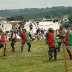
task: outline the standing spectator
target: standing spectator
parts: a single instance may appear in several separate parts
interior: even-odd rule
[[[36,32],[36,37],[38,41],[40,38],[40,28],[38,28]]]
[[[44,40],[45,36],[44,34],[44,30],[42,29],[41,28],[41,32],[40,36],[41,40]]]

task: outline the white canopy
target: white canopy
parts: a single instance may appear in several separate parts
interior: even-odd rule
[[[59,29],[59,25],[61,25],[57,22],[53,23],[54,22],[39,22],[39,26],[38,24],[39,28],[42,28],[46,30],[49,28],[53,28],[54,30]]]

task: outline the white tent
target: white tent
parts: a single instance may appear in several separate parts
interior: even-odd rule
[[[40,27],[38,28],[42,28],[46,30],[49,28],[53,28],[54,30],[59,29],[59,25],[61,25],[57,22],[54,23],[50,21],[51,22],[45,21],[47,22],[39,22],[38,26]]]
[[[12,25],[10,24],[3,24],[4,26],[3,31],[5,32],[6,31],[10,31],[12,29]]]
[[[36,28],[37,26],[36,25],[38,24],[31,22],[33,21],[28,21],[30,22],[26,22],[24,26],[25,29],[30,32],[32,32],[32,34],[36,32]],[[29,28],[30,24],[32,24],[33,28],[31,31],[30,30],[30,26]]]
[[[0,29],[1,27],[4,32],[6,31],[10,31],[12,29],[12,25],[9,23],[1,22],[0,27]]]

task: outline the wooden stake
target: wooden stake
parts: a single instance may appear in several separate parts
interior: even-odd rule
[[[67,67],[67,63],[66,59],[65,48],[64,43],[62,43],[63,52],[64,56],[64,60],[65,72],[68,72]]]

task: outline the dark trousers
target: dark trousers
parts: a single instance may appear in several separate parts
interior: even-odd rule
[[[54,58],[56,61],[57,57],[57,49],[54,47],[50,48],[49,46],[48,56],[49,54],[49,60],[51,60],[53,56],[53,52],[54,54]]]
[[[70,50],[69,50],[67,46],[66,49],[69,55],[70,59],[72,59],[72,55]]]
[[[0,47],[1,48],[3,48],[4,49],[3,54],[3,56],[6,56],[5,51],[6,53],[6,44]]]
[[[28,47],[28,53],[30,50],[31,46],[30,42],[27,43]]]
[[[61,44],[63,43],[59,42],[58,43],[58,52],[60,52]]]
[[[15,46],[14,48],[15,45],[16,44],[12,42],[11,44],[12,50],[13,51],[15,52]]]
[[[6,56],[5,51],[6,53],[6,48],[4,48],[3,56]]]
[[[29,41],[28,43],[26,43],[28,46],[28,53],[30,51],[31,45]],[[22,43],[21,48],[21,52],[22,54],[23,50],[25,43]]]
[[[12,51],[15,52],[15,47],[14,47],[16,42],[14,38],[11,40],[11,43]]]
[[[4,46],[4,51],[3,56],[6,56],[5,51],[6,53],[6,43]]]

